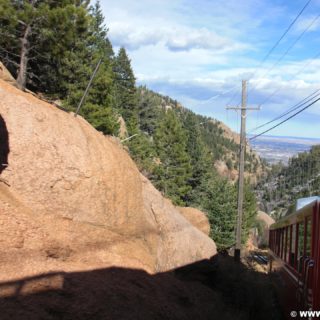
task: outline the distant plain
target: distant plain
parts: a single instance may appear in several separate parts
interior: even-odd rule
[[[304,152],[310,150],[311,146],[320,144],[320,139],[312,138],[291,137],[281,136],[262,136],[250,141],[250,144],[253,150],[254,150],[263,158],[269,163],[272,164],[277,163],[281,161],[285,164],[287,164],[289,159],[294,156],[301,152]]]

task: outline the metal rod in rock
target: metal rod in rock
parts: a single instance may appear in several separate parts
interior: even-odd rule
[[[84,93],[80,101],[76,111],[75,113],[75,117],[77,116],[88,92],[94,79],[97,72],[101,64],[102,60],[102,58],[100,58],[92,75]]]

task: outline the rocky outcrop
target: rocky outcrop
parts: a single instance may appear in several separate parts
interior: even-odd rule
[[[177,207],[177,208],[182,215],[194,226],[203,232],[204,234],[209,235],[210,231],[210,224],[208,218],[205,213],[197,209],[188,207]]]
[[[240,144],[240,135],[237,133],[233,131],[226,125],[222,122],[219,121],[218,123],[219,127],[223,130],[223,133],[226,138],[231,140],[235,142],[236,144]]]
[[[11,74],[7,69],[2,63],[1,61],[0,64],[0,79],[1,79],[11,84],[16,86],[16,82],[12,75]]]
[[[269,231],[270,227],[275,221],[271,216],[266,213],[262,211],[258,211],[258,213],[256,219],[259,223],[260,221],[261,229],[261,234],[258,235],[258,237],[257,241],[259,246],[267,246],[269,241]]]
[[[262,248],[268,246],[269,240],[269,232],[270,226],[276,221],[266,213],[262,211],[258,211],[258,213],[255,219],[256,219],[256,225],[257,227],[250,230],[249,239],[247,245],[247,249],[249,250],[253,250],[257,248],[258,247]]]
[[[1,182],[0,213],[0,251],[3,258],[0,262],[0,277],[8,279],[57,270],[69,271],[90,269],[111,266],[118,266],[143,269],[149,272],[164,271],[212,256],[217,252],[214,242],[191,224],[179,212],[169,200],[163,198],[147,179],[140,174],[136,166],[117,139],[105,136],[97,131],[81,117],[76,117],[13,87],[0,80],[0,114],[2,118],[2,131],[7,133],[6,154],[1,156],[7,162],[1,173],[1,178],[5,183]]]
[[[119,127],[119,137],[122,139],[124,139],[128,137],[128,133],[125,121],[124,121],[123,117],[120,116],[118,119]]]
[[[232,181],[236,181],[238,178],[238,162],[235,160],[238,159],[238,152],[230,151],[232,150],[225,149],[225,155],[224,160],[217,160],[214,165],[220,175],[227,178]],[[249,160],[246,161],[246,166],[251,167],[251,170],[246,170],[244,174],[246,179],[249,179],[250,183],[254,185],[257,184],[259,178],[263,173],[264,170],[262,166],[261,160],[259,156],[251,147],[247,138],[246,145],[246,152]],[[212,121],[217,124],[222,131],[223,132],[223,136],[238,145],[240,145],[240,135],[232,130],[226,125],[222,122],[218,121]],[[229,162],[231,166],[230,165],[228,169],[227,163]]]
[[[266,213],[262,211],[258,211],[257,217],[256,219],[263,222],[266,226],[268,229],[274,222],[275,224],[275,221],[271,216]]]
[[[235,181],[238,177],[238,171],[234,169],[229,169],[227,165],[224,161],[220,160],[216,160],[218,161],[215,161],[214,166],[220,176],[225,177],[232,181]]]

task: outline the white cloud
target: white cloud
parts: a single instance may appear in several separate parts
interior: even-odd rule
[[[207,49],[224,50],[228,49],[231,50],[234,45],[231,40],[222,37],[213,32],[210,32],[207,28],[195,29],[185,28],[180,30],[174,30],[170,33],[165,42],[167,47],[171,50],[176,51],[188,51],[192,49]]]
[[[171,96],[197,112],[226,120],[224,105],[236,94],[231,104],[240,103],[241,80],[256,75],[249,85],[249,103],[257,105],[269,98],[261,113],[260,119],[269,120],[304,98],[320,86],[320,59],[310,59],[318,49],[318,40],[315,32],[310,32],[304,36],[295,48],[273,70],[268,71],[280,55],[295,38],[297,34],[305,29],[316,17],[310,13],[316,9],[311,6],[297,22],[295,27],[282,42],[256,74],[256,68],[264,56],[297,14],[297,6],[290,2],[284,2],[280,5],[272,0],[250,0],[244,1],[232,0],[225,2],[214,0],[143,0],[139,1],[123,0],[114,1],[104,0],[102,4],[105,8],[106,21],[109,28],[109,36],[115,48],[123,46],[128,50],[132,65],[139,83],[146,84],[152,89]],[[301,119],[318,115],[320,107],[316,105],[305,112]],[[319,18],[309,31],[319,30],[320,25]],[[231,123],[235,129],[235,118],[231,118]],[[316,2],[320,5],[320,0],[314,0],[314,6]],[[237,90],[231,91],[236,86]]]
[[[313,15],[311,16],[303,17],[298,20],[296,26],[295,25],[295,30],[298,32],[302,32],[307,29],[308,29],[308,32],[316,31],[319,30],[320,26],[320,19],[319,15]]]
[[[220,52],[224,52],[239,49],[243,50],[247,47],[244,44],[238,43],[230,39],[220,36],[216,33],[211,31],[206,28],[194,28],[177,25],[170,27],[163,27],[151,28],[147,26],[141,26],[128,23],[125,24],[116,22],[114,23],[110,23],[110,36],[112,41],[115,46],[122,46],[131,50],[135,50],[145,46],[156,45],[160,43],[162,44],[171,51],[189,51],[193,49],[198,49],[215,50]]]

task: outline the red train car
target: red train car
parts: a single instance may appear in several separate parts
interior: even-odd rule
[[[282,296],[286,311],[290,314],[290,310],[320,310],[320,200],[315,200],[297,211],[281,219],[270,227],[269,241],[270,255],[270,266],[271,270],[276,271],[281,275],[282,287]]]

